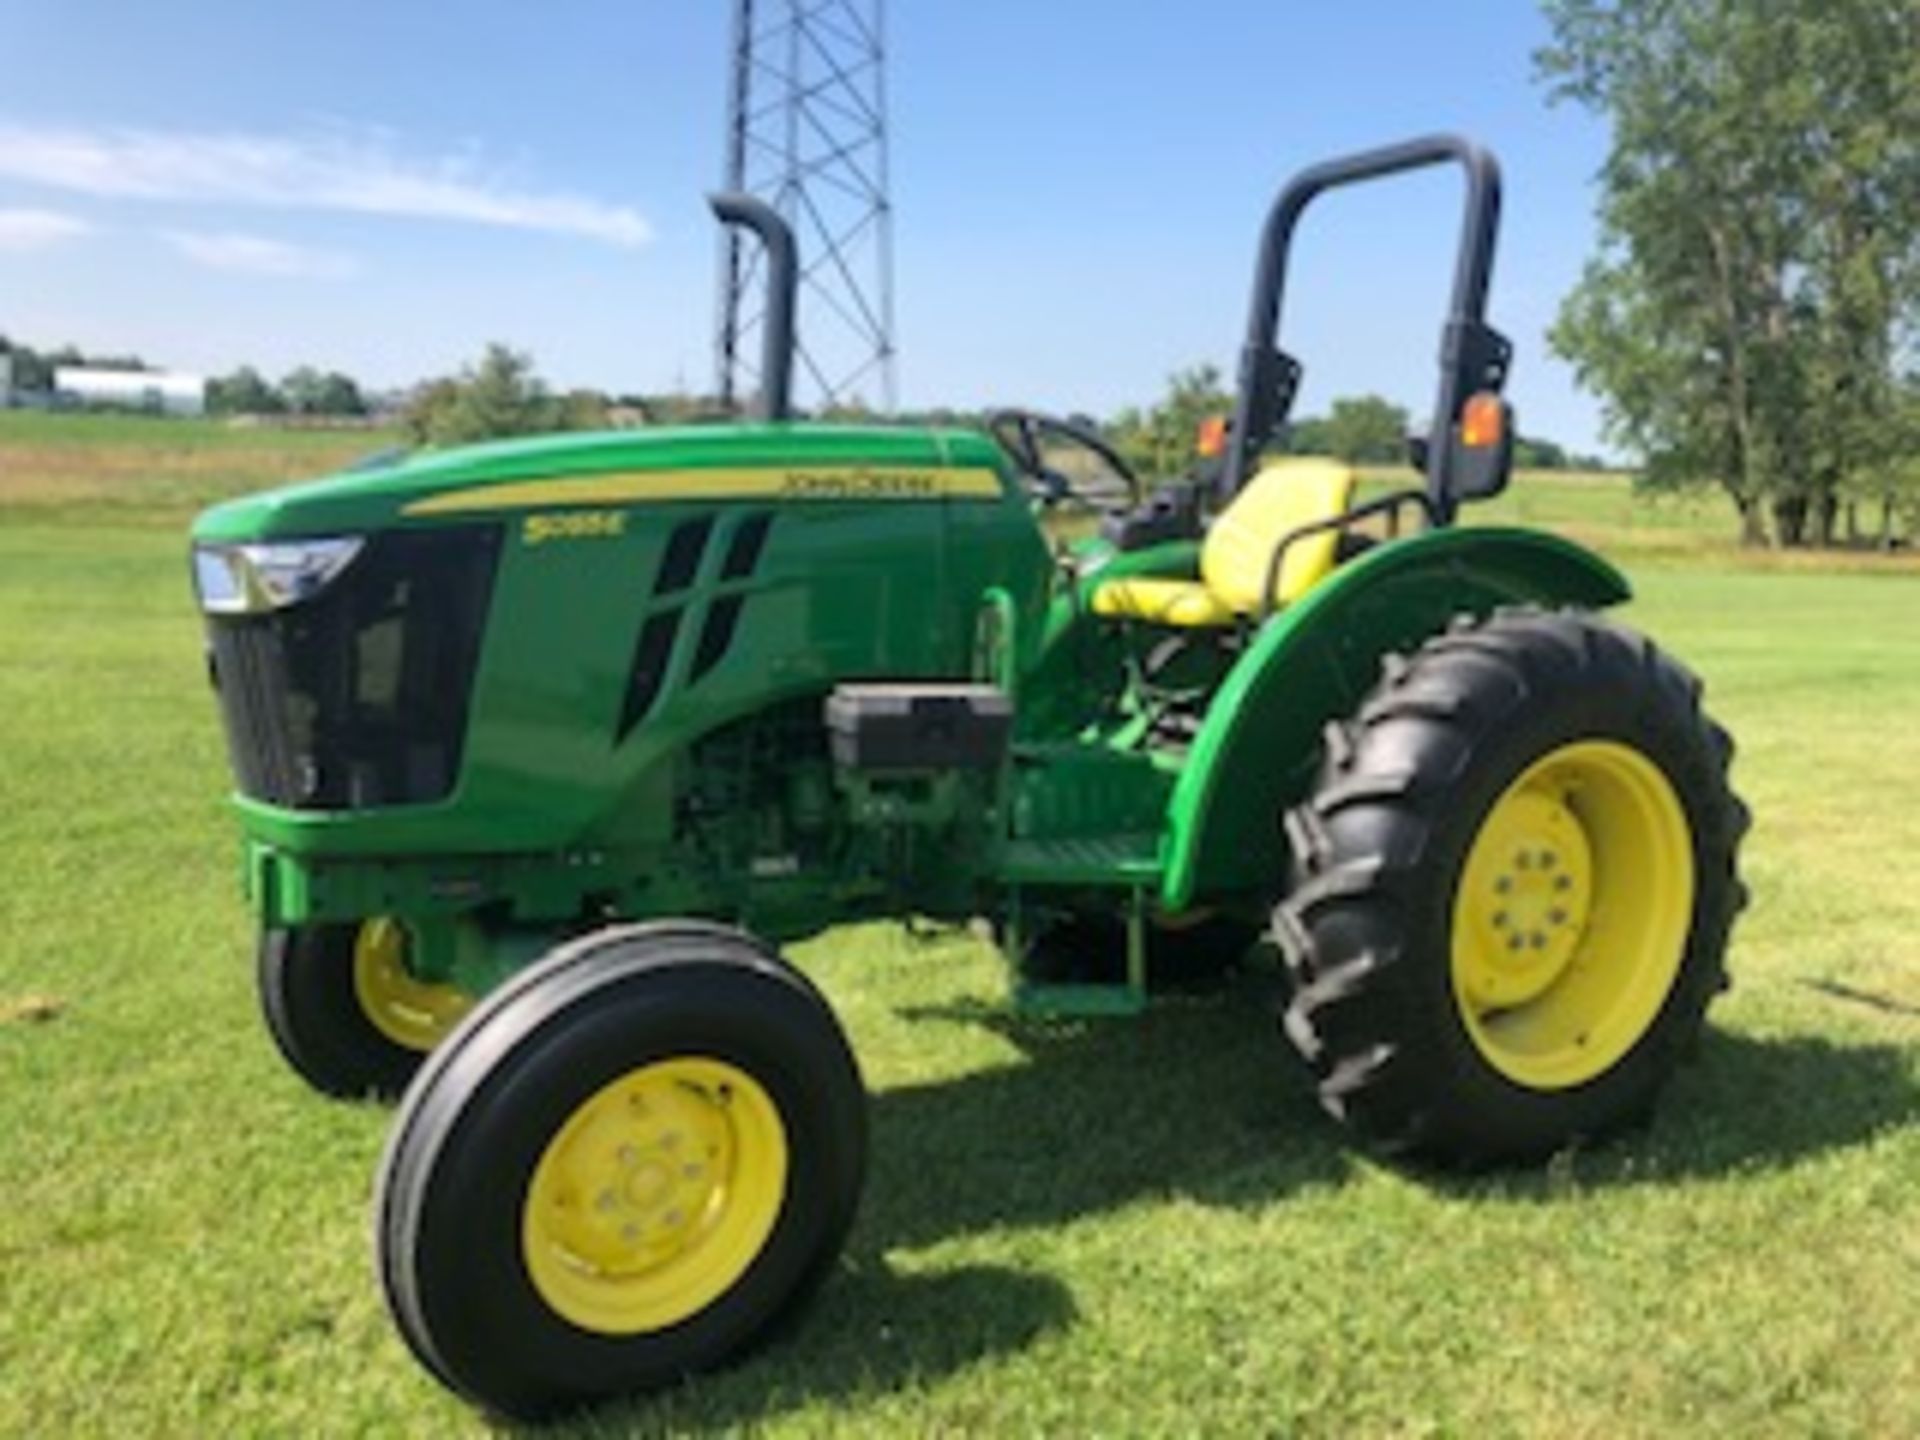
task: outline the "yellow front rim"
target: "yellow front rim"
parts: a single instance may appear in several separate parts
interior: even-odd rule
[[[789,1161],[786,1131],[773,1100],[757,1080],[733,1064],[705,1057],[680,1057],[647,1064],[603,1086],[572,1112],[544,1150],[528,1185],[522,1219],[522,1252],[533,1287],[554,1311],[583,1329],[615,1336],[664,1330],[705,1310],[738,1282],[767,1242],[783,1205]]]
[[[1672,988],[1684,955],[1694,905],[1695,877],[1689,823],[1671,783],[1646,755],[1620,742],[1591,740],[1560,746],[1533,763],[1494,802],[1473,842],[1455,895],[1451,931],[1451,975],[1456,1000],[1476,1049],[1503,1075],[1531,1089],[1562,1089],[1591,1081],[1617,1064],[1652,1026]]]
[[[353,976],[356,998],[365,1017],[386,1038],[408,1050],[429,1052],[458,1022],[471,1007],[473,998],[453,985],[427,983],[414,976],[406,965],[406,931],[398,921],[385,917],[364,921],[354,939]]]

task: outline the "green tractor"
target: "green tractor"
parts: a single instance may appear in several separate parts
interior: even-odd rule
[[[1157,982],[1272,939],[1288,979],[1281,1026],[1330,1114],[1375,1147],[1449,1164],[1536,1158],[1644,1115],[1724,980],[1745,810],[1728,787],[1729,739],[1701,710],[1699,682],[1640,636],[1595,617],[1629,593],[1609,564],[1550,534],[1453,524],[1461,504],[1500,492],[1510,475],[1509,346],[1483,319],[1499,207],[1496,165],[1476,146],[1439,136],[1312,167],[1279,195],[1263,231],[1233,418],[1214,460],[1150,495],[1084,427],[1017,411],[975,431],[793,423],[786,407],[796,255],[779,217],[746,197],[716,197],[719,218],[760,235],[771,281],[759,415],[749,423],[542,438],[417,456],[213,507],[194,525],[192,559],[237,786],[247,892],[260,917],[258,979],[269,1029],[294,1069],[328,1094],[404,1094],[380,1171],[374,1229],[388,1306],[417,1357],[451,1388],[498,1412],[531,1417],[670,1382],[739,1354],[823,1280],[852,1224],[865,1166],[863,1083],[834,1014],[776,947],[861,918],[987,924],[1009,963],[1014,1004],[1057,1015],[1136,1012]],[[1465,169],[1467,205],[1431,434],[1412,446],[1424,484],[1360,500],[1344,466],[1265,456],[1301,373],[1276,344],[1289,244],[1303,207],[1330,188],[1447,161]],[[1056,511],[1101,511],[1078,539],[1049,542]]]

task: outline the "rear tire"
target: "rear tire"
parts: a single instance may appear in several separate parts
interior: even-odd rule
[[[375,1208],[378,1260],[389,1308],[410,1348],[447,1386],[496,1412],[531,1420],[674,1382],[737,1356],[801,1303],[829,1272],[854,1218],[865,1165],[865,1102],[858,1071],[842,1032],[819,992],[780,958],[740,932],[697,921],[609,928],[562,946],[491,994],[422,1069],[403,1102],[381,1169]]]
[[[449,986],[427,985],[408,976],[404,964],[404,932],[390,919],[264,930],[258,943],[256,976],[263,1016],[275,1044],[292,1069],[319,1092],[336,1097],[393,1099],[402,1091],[429,1050],[467,1007],[467,997]]]
[[[1732,742],[1699,708],[1700,683],[1643,637],[1583,614],[1516,611],[1460,625],[1408,657],[1388,657],[1380,683],[1352,720],[1329,725],[1321,774],[1309,800],[1285,817],[1293,861],[1292,888],[1274,918],[1294,989],[1282,1028],[1311,1068],[1322,1107],[1380,1149],[1469,1164],[1539,1157],[1642,1118],[1701,1026],[1709,1000],[1727,984],[1723,963],[1730,927],[1745,898],[1735,864],[1748,813],[1727,784]]]

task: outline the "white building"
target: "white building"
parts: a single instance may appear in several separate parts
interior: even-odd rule
[[[54,390],[61,404],[83,407],[107,407],[142,410],[166,414],[195,416],[205,413],[206,381],[203,377],[174,372],[114,370],[63,366],[55,369]]]

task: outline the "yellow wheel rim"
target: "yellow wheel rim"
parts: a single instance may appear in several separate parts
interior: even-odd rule
[[[384,917],[363,922],[355,938],[353,961],[354,990],[360,1007],[369,1022],[386,1038],[408,1050],[429,1052],[458,1022],[472,1005],[472,997],[454,986],[420,981],[406,966],[406,932],[400,922]]]
[[[1562,745],[1528,767],[1494,802],[1471,846],[1455,898],[1451,932],[1451,971],[1454,993],[1469,1034],[1482,1056],[1505,1076],[1530,1089],[1564,1089],[1595,1079],[1620,1061],[1655,1022],[1679,972],[1691,926],[1695,878],[1689,823],[1670,781],[1644,754],[1619,742],[1595,740]]]
[[[545,1148],[528,1186],[522,1220],[522,1255],[535,1290],[556,1313],[584,1329],[612,1336],[664,1330],[705,1310],[741,1279],[771,1234],[784,1202],[789,1159],[785,1127],[769,1094],[753,1077],[732,1064],[704,1057],[680,1057],[647,1064],[602,1087],[575,1109]]]

